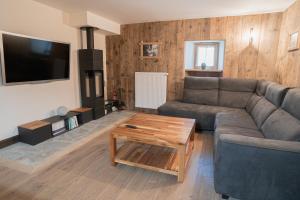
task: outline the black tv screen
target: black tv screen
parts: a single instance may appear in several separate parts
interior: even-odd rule
[[[70,73],[69,65],[70,67],[70,44],[61,43],[37,39],[31,38],[8,34],[2,33],[2,46],[3,44],[2,55],[2,72],[4,84],[22,83],[26,82],[43,81],[51,80],[68,79]]]

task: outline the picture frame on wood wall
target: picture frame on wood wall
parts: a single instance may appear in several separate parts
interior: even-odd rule
[[[145,42],[141,41],[140,44],[140,58],[143,59],[158,59],[160,58],[161,50],[161,44],[158,42]]]
[[[294,51],[299,50],[300,46],[299,36],[299,32],[297,31],[298,32],[294,32],[290,34],[289,39],[289,44],[288,51],[291,52],[289,51]]]

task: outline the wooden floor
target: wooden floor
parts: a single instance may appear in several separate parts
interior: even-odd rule
[[[4,167],[0,167],[0,199],[7,200],[13,199],[20,200],[34,199],[45,200],[54,199],[71,200],[95,200],[99,199],[108,200],[148,200],[152,199],[159,200],[195,199],[200,200],[220,200],[219,195],[214,192],[213,183],[212,149],[213,147],[213,136],[209,133],[196,134],[195,146],[187,172],[184,183],[178,183],[175,176],[140,169],[123,165],[111,166],[108,148],[108,134],[103,135],[72,153],[68,155],[45,171],[30,175],[10,169]]]

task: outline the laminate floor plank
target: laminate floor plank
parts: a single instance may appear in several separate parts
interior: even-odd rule
[[[205,132],[200,134],[195,134],[195,143],[194,148],[189,165],[187,169],[185,179],[183,183],[178,183],[176,176],[160,173],[120,164],[112,167],[109,154],[109,141],[108,133],[100,136],[77,150],[65,156],[61,160],[44,170],[33,174],[28,174],[4,167],[0,166],[0,199],[11,200],[115,200],[183,200],[187,199],[200,200],[219,200],[220,196],[215,193],[213,185],[213,134]],[[159,154],[164,158],[167,149]],[[158,160],[157,165],[165,165]],[[117,142],[119,146],[123,142]]]

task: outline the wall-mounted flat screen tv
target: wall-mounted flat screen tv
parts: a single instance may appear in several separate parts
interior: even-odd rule
[[[59,42],[50,41],[14,34],[1,32],[0,37],[0,46],[2,78],[3,85],[8,85],[49,81],[69,79],[70,73],[70,44]]]

